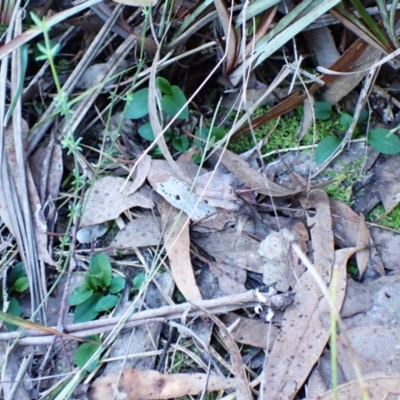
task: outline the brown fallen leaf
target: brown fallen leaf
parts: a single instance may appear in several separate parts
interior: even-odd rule
[[[147,155],[145,155],[139,162],[138,160],[138,164],[136,167],[136,172],[129,190],[129,195],[133,194],[135,192],[142,186],[145,181],[149,171],[151,167],[152,161],[151,157]]]
[[[362,380],[362,387],[359,381],[355,381],[342,385],[337,388],[337,399],[355,400],[359,400],[363,398],[367,398],[370,400],[381,400],[398,399],[400,392],[400,377],[378,376]],[[317,398],[310,398],[307,400],[334,400],[334,393],[330,391]]]
[[[332,267],[334,260],[334,244],[331,213],[329,203],[329,198],[324,190],[318,189],[313,189],[307,196],[301,199],[301,203],[306,210],[311,209],[316,210],[315,214],[308,213],[307,218],[307,223],[310,229],[312,240],[315,267],[322,278],[326,283],[330,283]]]
[[[364,249],[357,252],[356,255],[357,264],[359,272],[358,277],[360,281],[367,267],[370,256],[370,252],[368,248],[367,248],[370,244],[370,234],[368,229],[365,223],[365,218],[363,214],[360,214],[360,219],[357,240],[357,247]]]
[[[400,355],[394,350],[398,345],[398,328],[394,326],[368,325],[347,330],[346,334],[344,339],[343,334],[339,334],[337,342],[338,348],[338,366],[346,381],[352,381],[357,379],[353,366],[355,361],[363,377],[371,376],[379,374],[384,375],[400,375]]]
[[[226,346],[229,352],[230,356],[231,364],[235,377],[235,385],[236,391],[235,396],[237,400],[248,400],[252,399],[249,382],[246,375],[244,365],[241,354],[230,332],[226,328],[224,324],[215,316],[209,313],[208,312],[208,317],[217,325],[226,343]]]
[[[192,301],[201,300],[202,298],[195,279],[190,254],[189,220],[187,215],[183,213],[178,218],[180,211],[173,207],[162,198],[158,206],[161,215],[162,225],[164,227],[163,234],[164,242],[168,257],[172,275],[178,288],[187,301]]]
[[[164,399],[201,394],[205,387],[207,392],[229,389],[235,387],[235,380],[231,378],[224,379],[215,375],[209,375],[201,373],[185,374],[163,374],[157,371],[151,370],[138,370],[126,368],[121,375],[118,373],[113,373],[95,380],[90,389],[88,397],[92,400],[102,400],[115,398],[127,400],[152,399]]]
[[[152,208],[154,205],[152,201],[142,193],[138,192],[129,195],[132,183],[128,183],[123,193],[120,193],[120,190],[124,184],[125,180],[124,178],[108,176],[98,180],[94,183],[93,188],[88,193],[88,197],[80,223],[80,228],[90,225],[98,224],[118,218],[121,213],[133,207]]]
[[[239,293],[245,292],[247,290],[245,286],[247,275],[245,270],[236,266],[227,264],[221,260],[216,259],[216,262],[208,262],[209,267],[215,276],[217,276],[220,289],[224,294]]]
[[[289,257],[292,269],[292,273],[288,276],[289,282],[291,287],[294,287],[298,280],[303,274],[306,270],[306,268],[299,258],[297,254],[290,249]],[[308,231],[303,222],[298,222],[293,225],[292,230],[299,238],[297,242],[299,246],[303,253],[307,255],[309,249],[308,244],[310,239]]]
[[[279,331],[277,327],[273,325],[269,325],[256,319],[246,318],[233,313],[229,313],[221,316],[221,319],[231,333],[235,341],[255,347],[265,349],[271,350],[275,339]]]
[[[226,149],[223,152],[220,148],[215,151],[220,158],[222,162],[228,170],[234,174],[236,178],[251,189],[263,194],[273,197],[284,197],[293,195],[304,190],[304,188],[297,190],[289,190],[273,182],[267,178],[261,173],[251,168],[247,162],[237,155]]]
[[[329,318],[330,312],[328,302],[321,292],[311,273],[307,271],[300,279],[294,289],[296,296],[294,303],[286,309],[282,323],[282,328],[275,342],[262,375],[263,386],[262,390],[264,399],[293,399],[307,378],[310,372],[324,350],[330,336]],[[336,297],[336,307],[339,312],[344,299],[346,286],[346,265],[348,259],[358,248],[348,248],[336,250],[334,268],[338,270],[338,277]]]
[[[184,211],[193,220],[198,220],[216,213],[216,208],[211,206],[192,191],[190,186],[185,182],[176,177],[177,176],[176,171],[172,172],[170,168],[165,168],[165,164],[153,163],[151,167],[147,179],[156,192],[172,205],[177,208]],[[195,171],[199,168],[193,165],[192,170]],[[177,167],[181,168],[182,163],[177,163]]]
[[[127,224],[116,236],[109,246],[120,249],[126,249],[136,247],[142,247],[155,246],[160,244],[162,238],[160,218],[149,215],[135,219]]]
[[[400,183],[398,177],[398,173],[400,166],[400,155],[396,155],[387,159],[382,163],[377,164],[375,171],[375,176],[377,183],[377,187],[376,189],[378,192],[385,210],[386,214],[393,210],[400,201]]]
[[[258,253],[259,244],[256,240],[244,235],[237,236],[237,233],[235,229],[228,229],[218,232],[203,234],[192,234],[192,241],[206,252],[213,257],[220,259],[229,265],[233,265],[250,271],[262,274],[263,272],[263,262],[261,257]]]
[[[356,256],[359,269],[361,273],[360,278],[361,278],[367,266],[365,263],[367,262],[368,266],[381,275],[385,275],[384,267],[372,238],[370,232],[365,223],[365,219],[360,219],[360,216],[345,203],[335,200],[330,199],[330,205],[332,216],[332,226],[334,234],[334,240],[337,245],[341,247],[370,246],[370,249],[361,250]]]
[[[275,284],[278,291],[287,292],[290,286],[289,278],[292,274],[291,266],[289,264],[289,260],[290,244],[298,240],[298,236],[293,232],[286,228],[284,228],[277,232],[273,231],[260,243],[258,252],[264,260],[263,273],[263,283],[268,286]]]

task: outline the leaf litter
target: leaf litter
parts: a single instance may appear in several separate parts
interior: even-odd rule
[[[175,161],[163,133],[165,122],[157,109],[156,71],[163,53],[158,46],[152,66],[146,73],[150,77],[149,120],[165,160],[156,159],[132,140],[131,131],[138,127],[131,121],[119,132],[119,123],[111,123],[110,142],[117,143],[121,154],[109,156],[119,171],[102,170],[94,175],[92,163],[79,152],[80,167],[91,183],[79,195],[80,218],[73,215],[73,200],[65,197],[73,218],[73,228],[65,239],[63,225],[57,223],[56,201],[62,194],[64,167],[61,145],[52,137],[48,145],[37,149],[29,158],[25,183],[16,172],[20,166],[15,148],[6,133],[6,157],[15,192],[3,175],[0,191],[0,216],[7,230],[15,237],[20,250],[35,243],[42,274],[41,285],[46,287],[45,262],[49,268],[52,283],[62,271],[72,283],[63,277],[63,286],[72,291],[76,282],[87,282],[88,259],[94,254],[106,252],[112,259],[114,270],[126,283],[113,314],[104,313],[100,320],[65,325],[65,315],[52,315],[51,323],[63,337],[89,337],[93,334],[104,333],[104,346],[101,351],[103,369],[97,368],[78,389],[82,390],[89,384],[88,398],[171,398],[217,391],[242,399],[295,399],[304,391],[306,398],[332,399],[330,360],[333,344],[327,345],[333,331],[331,313],[338,321],[337,368],[340,373],[338,392],[344,398],[360,398],[360,387],[372,398],[379,398],[398,391],[399,360],[396,310],[400,307],[398,269],[398,236],[370,225],[364,216],[366,208],[354,210],[343,202],[329,199],[324,191],[315,187],[326,185],[326,177],[317,176],[320,170],[307,153],[287,152],[274,166],[273,170],[257,168],[263,162],[256,156],[250,161],[217,145],[211,148],[219,162],[207,162],[201,167],[189,160],[200,153],[192,148],[179,157],[187,162]],[[359,207],[371,202],[372,192],[377,193],[387,213],[396,207],[399,201],[397,186],[397,156],[375,163],[376,156],[367,168],[374,168],[375,189],[355,199]],[[235,52],[239,39],[231,28],[229,14],[221,1],[214,2],[228,42],[226,74],[237,78],[244,64]],[[11,207],[10,196],[22,204],[24,190],[28,193],[34,226],[31,244],[27,244],[20,211]],[[340,172],[340,162],[350,164],[364,152],[363,144],[351,143],[347,151],[333,162],[331,171]],[[72,369],[67,361],[74,358],[55,340],[49,348],[57,368]],[[65,251],[60,247],[54,253],[53,240],[58,237],[72,242],[69,266],[56,265],[55,260]],[[303,102],[307,111],[299,133],[302,137],[312,124],[313,102],[299,95],[283,104]],[[46,330],[38,323],[39,335],[24,331],[20,344],[37,343],[46,339]],[[323,54],[315,50],[325,65],[354,62],[355,53],[326,62]],[[65,309],[65,296],[58,292],[50,309]],[[349,92],[336,80],[330,95],[342,97]],[[2,54],[11,51],[24,36],[7,44]],[[96,95],[76,110],[82,110],[106,89],[96,88]],[[134,163],[131,181],[115,175],[126,174]],[[37,129],[30,140],[30,146],[43,135]],[[0,340],[15,338],[11,332],[0,332]],[[110,59],[109,63],[121,69],[125,61]],[[243,104],[250,110],[259,99],[255,98]],[[349,263],[358,268],[350,277],[347,271]],[[101,73],[107,76],[109,65],[101,63]],[[129,49],[129,39],[115,54],[120,51]],[[14,380],[16,372],[10,370],[7,380]],[[2,389],[8,394],[14,389],[4,384]],[[74,385],[84,370],[76,371]],[[157,315],[157,311],[169,308],[169,313]],[[47,357],[38,371],[46,370]],[[114,76],[107,84],[114,85],[117,80]],[[254,85],[266,88],[252,77]],[[314,33],[314,45],[321,45]],[[29,398],[25,389],[20,398]],[[9,293],[2,293],[6,304]],[[366,188],[369,182],[358,182]],[[9,351],[3,346],[2,355]]]

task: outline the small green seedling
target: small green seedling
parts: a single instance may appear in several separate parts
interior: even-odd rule
[[[89,270],[85,275],[85,284],[77,287],[69,296],[69,302],[70,306],[75,306],[74,315],[74,322],[76,323],[89,321],[94,319],[102,312],[107,312],[113,309],[117,303],[120,297],[120,292],[125,288],[125,279],[119,276],[112,276],[112,268],[109,258],[104,254],[100,253],[91,257],[89,266]]]
[[[400,139],[393,133],[395,132],[382,128],[374,128],[367,133],[367,143],[376,150],[383,154],[392,155],[400,153]],[[321,164],[324,162],[335,152],[342,142],[342,139],[334,135],[330,135],[321,140],[318,144],[315,154],[315,160],[317,164]],[[324,120],[329,119],[333,111],[330,104],[323,102],[315,102],[315,117],[319,120]],[[350,114],[343,112],[340,116],[340,124],[343,132],[348,130],[354,118]],[[360,113],[359,123],[364,123],[368,118],[368,113],[365,109]]]
[[[143,272],[141,272],[135,276],[132,281],[133,285],[132,292],[137,292],[141,289],[144,284],[146,279],[146,274]]]
[[[78,367],[82,368],[93,355],[100,347],[101,343],[100,335],[94,335],[88,338],[91,342],[87,342],[80,345],[76,351],[74,357],[74,362]],[[100,358],[100,354],[90,365],[88,368],[88,372],[92,372],[98,364]],[[99,342],[98,345],[92,342]]]
[[[188,118],[189,114],[188,108],[186,104],[187,100],[182,90],[177,85],[172,85],[165,78],[159,77],[156,80],[156,85],[162,94],[161,101],[161,108],[166,115],[173,118],[179,113],[177,119],[183,120]],[[149,114],[148,104],[149,88],[144,88],[132,94],[127,100],[127,106],[124,114],[125,118],[132,119],[139,119],[144,117]],[[165,141],[172,140],[172,145],[174,149],[180,152],[184,152],[188,149],[190,144],[187,136],[185,135],[174,137],[171,128],[164,133]],[[146,140],[152,141],[155,139],[150,123],[147,122],[139,127],[138,132],[140,136]]]
[[[8,300],[8,306],[6,312],[14,316],[21,317],[21,308],[19,303],[15,296],[16,293],[22,293],[26,291],[29,287],[29,283],[22,261],[13,267],[9,273],[7,280],[7,290],[9,295]],[[17,329],[17,326],[9,323],[4,323],[9,331],[13,331]],[[3,308],[3,296],[2,295],[0,301],[1,311]]]
[[[193,143],[196,147],[200,148],[204,146],[205,143],[209,137],[210,143],[216,142],[222,139],[226,136],[227,132],[225,128],[219,127],[212,127],[211,129],[207,127],[201,127],[203,128],[196,130],[196,137],[200,138],[198,139],[194,139]]]

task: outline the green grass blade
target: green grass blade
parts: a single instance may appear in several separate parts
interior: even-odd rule
[[[279,3],[280,0],[256,0],[249,4],[249,5],[246,9],[246,10],[245,14],[242,10],[235,22],[235,27],[237,27],[246,21],[258,15],[268,9]]]
[[[196,8],[191,14],[187,16],[182,24],[175,34],[174,37],[175,38],[179,37],[191,24],[195,22],[198,17],[205,11],[205,9],[213,3],[213,0],[206,0]]]
[[[382,20],[383,25],[390,39],[395,46],[397,40],[398,39],[393,36],[393,30],[391,24],[390,18],[386,8],[386,2],[382,0],[377,0],[377,3],[378,7]]]
[[[238,83],[242,76],[244,71],[251,66],[253,69],[282,47],[285,44],[296,35],[322,15],[338,4],[341,0],[331,0],[315,1],[315,0],[310,3],[309,1],[305,1],[299,4],[300,7],[303,3],[307,3],[305,9],[309,5],[310,12],[296,20],[292,24],[272,38],[269,42],[263,38],[256,45],[253,54],[239,67],[229,77],[234,85]],[[299,8],[295,7],[285,18],[290,14],[293,19],[297,16],[292,13]],[[268,39],[272,35],[267,35]]]
[[[381,29],[377,24],[373,18],[367,11],[363,4],[362,4],[360,0],[350,0],[354,7],[360,15],[361,18],[382,45],[390,50],[391,46],[390,41]]]
[[[391,36],[393,43],[396,48],[400,47],[400,44],[396,30],[396,18],[397,12],[398,0],[393,0],[392,3],[390,13],[390,28]]]

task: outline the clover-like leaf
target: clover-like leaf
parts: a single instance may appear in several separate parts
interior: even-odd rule
[[[109,259],[104,253],[99,253],[92,256],[90,260],[89,269],[91,274],[97,279],[98,283],[102,288],[106,288],[109,286],[111,279],[111,274],[112,270],[111,263]]]
[[[371,130],[368,134],[368,143],[377,151],[387,155],[394,155],[400,153],[400,139],[395,134],[388,130],[383,128],[378,127]]]
[[[166,94],[162,97],[161,104],[162,109],[168,116],[173,117],[178,114],[179,110],[184,107],[177,118],[180,119],[184,119],[188,118],[189,113],[188,112],[188,108],[186,104],[187,100],[182,90],[177,86],[171,86],[171,94]]]
[[[341,139],[335,136],[327,136],[319,142],[315,154],[315,161],[317,164],[321,164],[326,160],[334,153],[341,143]]]
[[[148,88],[144,88],[132,94],[129,99],[129,102],[125,108],[124,117],[130,119],[138,119],[143,117],[149,113],[148,106],[148,96],[149,90]]]
[[[82,303],[92,296],[94,290],[90,288],[86,285],[82,285],[77,287],[76,287],[74,291],[70,294],[68,299],[69,303],[69,305],[74,306],[75,306]]]

